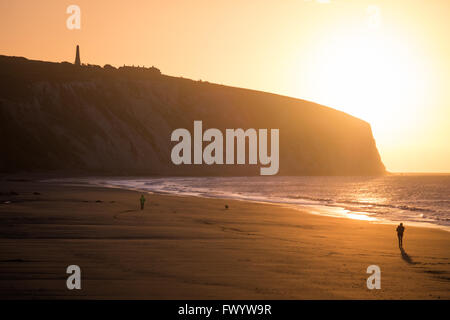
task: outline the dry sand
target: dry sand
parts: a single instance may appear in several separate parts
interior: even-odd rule
[[[1,183],[0,208],[0,299],[21,298],[158,299],[450,299],[450,233],[442,230],[406,226],[404,255],[398,250],[395,226],[375,224],[369,222],[319,216],[296,210],[272,205],[247,202],[148,194],[145,211],[139,210],[139,192],[78,186],[66,186],[28,181],[2,181]],[[82,290],[69,291],[66,287],[66,267],[73,264],[80,265],[82,272]],[[373,263],[381,268],[381,290],[368,290],[366,286],[366,268]],[[20,195],[7,195],[12,190]]]

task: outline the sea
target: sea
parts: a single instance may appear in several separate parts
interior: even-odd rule
[[[266,176],[246,177],[183,177],[115,178],[90,178],[85,180],[89,183],[102,186],[135,190],[143,192],[212,198],[231,199],[269,203],[301,209],[307,209],[310,213],[338,217],[371,221],[377,223],[394,223],[403,222],[407,224],[441,228],[450,231],[450,175],[403,175],[398,174],[377,177],[345,176],[332,177],[328,176],[300,176],[290,177],[282,176],[270,177]]]

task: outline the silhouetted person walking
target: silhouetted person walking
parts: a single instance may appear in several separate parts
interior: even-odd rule
[[[399,243],[399,247],[402,248],[403,242],[402,243],[403,238],[403,235],[405,228],[403,225],[403,223],[400,223],[396,230],[397,232]]]
[[[141,210],[145,209],[144,208],[144,205],[146,200],[143,194],[142,193],[140,200]]]

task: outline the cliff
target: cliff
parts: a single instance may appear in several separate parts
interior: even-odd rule
[[[96,66],[77,66],[67,63],[54,63],[28,60],[24,58],[0,56],[0,172],[41,172],[54,171],[67,173],[126,175],[140,174],[151,175],[258,175],[260,165],[184,165],[176,166],[171,162],[170,153],[175,142],[170,141],[171,132],[178,127],[192,130],[194,120],[202,120],[204,129],[217,128],[225,132],[225,128],[276,128],[280,130],[280,175],[376,175],[385,173],[369,124],[345,113],[311,102],[268,93],[161,75],[158,69],[100,67]]]

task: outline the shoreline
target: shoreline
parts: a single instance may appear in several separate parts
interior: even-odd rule
[[[231,196],[209,195],[199,193],[195,194],[184,194],[181,192],[172,192],[149,190],[141,189],[138,187],[134,188],[111,184],[106,184],[90,181],[80,184],[82,185],[127,190],[141,192],[149,194],[170,195],[184,197],[195,197],[207,199],[214,199],[231,200],[272,205],[295,209],[301,212],[305,211],[310,214],[336,218],[341,218],[355,220],[360,220],[375,224],[398,225],[401,221],[411,226],[425,228],[436,229],[450,232],[450,226],[446,226],[431,222],[422,222],[406,220],[391,220],[387,218],[374,217],[371,212],[355,211],[345,208],[344,204],[328,205],[319,203],[315,204],[299,204],[284,202],[282,200],[276,201],[273,199],[261,200],[249,198],[239,198]],[[70,182],[70,178],[66,179],[55,180],[62,184],[64,180]],[[88,180],[91,178],[98,179],[98,177],[87,177],[80,180]],[[72,178],[73,182],[81,179]],[[146,177],[150,179],[155,177]],[[156,177],[162,179],[165,177]]]
[[[312,205],[299,205],[280,202],[248,199],[243,199],[227,197],[200,195],[185,195],[181,193],[174,193],[142,190],[138,188],[134,189],[117,186],[99,185],[93,185],[93,187],[108,188],[131,191],[164,196],[184,197],[191,198],[189,197],[204,199],[213,199],[248,202],[256,204],[271,205],[294,210],[304,213],[327,217],[342,219],[358,220],[363,221],[368,223],[379,224],[394,226],[398,225],[402,221],[396,221],[385,219],[375,218],[370,220],[371,216],[355,214],[351,211],[340,206]],[[404,220],[408,225],[420,228],[438,229],[446,232],[450,232],[450,227],[431,223],[410,221]],[[330,213],[331,209],[349,211],[340,215]]]
[[[55,183],[23,182],[5,182],[0,191],[15,190],[14,202],[0,205],[0,296],[4,299],[257,299],[450,299],[450,237],[446,231],[406,226],[404,251],[399,250],[394,228],[388,225],[374,224],[356,220],[320,216],[297,210],[278,206],[244,201],[148,194],[145,210],[138,210],[139,192],[98,187],[64,186]],[[82,271],[82,290],[69,291],[65,287],[67,265],[78,264]],[[367,266],[380,265],[382,275],[381,290],[370,290],[366,288]]]

